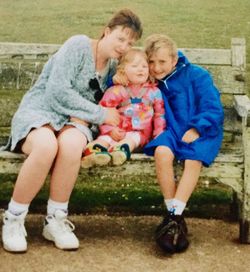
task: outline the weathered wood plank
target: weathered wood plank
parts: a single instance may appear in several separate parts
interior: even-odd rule
[[[239,116],[247,118],[250,112],[250,100],[248,96],[246,95],[238,95],[234,96],[234,102],[235,108]]]
[[[39,56],[43,56],[43,57],[47,58],[54,53],[59,49],[61,45],[57,44],[46,44],[26,43],[15,43],[1,42],[0,45],[0,59],[35,59],[33,60],[39,59]]]
[[[231,42],[232,58],[232,66],[234,66],[242,68],[244,71],[246,67],[246,42],[244,38],[232,38]]]
[[[231,65],[232,62],[231,57],[231,50],[229,49],[209,49],[201,48],[203,49],[191,48],[192,49],[184,48],[180,48],[179,50],[183,52],[188,58],[191,62],[196,64],[203,65],[210,65],[208,64],[215,65]]]
[[[24,43],[6,43],[2,42],[0,45],[0,59],[36,59],[40,56],[46,56],[48,57],[59,49],[61,45],[57,44],[46,44]],[[231,65],[231,49],[217,49],[205,48],[201,49],[193,48],[180,48],[179,50],[183,51],[188,57],[192,62],[199,64],[205,64],[226,65]]]

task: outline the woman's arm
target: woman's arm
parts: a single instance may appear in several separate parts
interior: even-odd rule
[[[52,110],[60,114],[72,117],[76,117],[89,123],[100,124],[104,122],[106,114],[106,110],[101,106],[93,103],[80,95],[74,88],[73,82],[74,83],[79,72],[79,68],[89,52],[89,48],[87,47],[89,42],[84,36],[75,36],[66,41],[65,43],[53,57],[52,66],[46,88],[46,103],[48,103]]]

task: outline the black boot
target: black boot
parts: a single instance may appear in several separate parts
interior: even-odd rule
[[[173,213],[167,212],[167,214],[160,225],[157,228],[155,234],[155,238],[158,245],[166,252],[172,254],[176,252],[181,252],[187,249],[189,245],[189,241],[187,239],[187,232],[188,232],[186,223],[183,216],[181,215],[174,215]]]
[[[155,234],[155,238],[156,242],[159,246],[161,248],[166,252],[172,254],[175,252],[175,242],[177,238],[178,230],[178,225],[176,221],[174,219],[174,215],[168,212],[167,213],[162,222],[157,228]]]
[[[189,244],[189,242],[187,238],[187,235],[188,231],[186,223],[184,219],[183,215],[177,215],[176,214],[175,219],[178,225],[178,235],[176,243],[176,252],[180,252],[184,251],[188,248]]]

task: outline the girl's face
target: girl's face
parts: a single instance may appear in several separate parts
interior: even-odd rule
[[[150,75],[159,80],[163,78],[169,74],[173,71],[175,67],[177,62],[177,58],[170,56],[168,48],[161,47],[163,48],[160,48],[149,57],[149,67]]]
[[[124,69],[124,71],[130,83],[135,84],[141,84],[145,83],[148,79],[149,75],[149,69],[147,60],[142,56],[138,54],[136,54],[133,59],[129,62],[125,64]]]
[[[114,29],[110,31],[110,28],[106,28],[104,34],[104,38],[103,38],[106,42],[106,49],[108,54],[110,58],[114,58],[117,59],[121,57],[123,55],[133,46],[136,41],[132,34],[133,34],[131,29],[129,28],[125,28],[121,26],[119,26]]]

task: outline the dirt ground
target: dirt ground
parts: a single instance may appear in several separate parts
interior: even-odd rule
[[[161,217],[147,216],[131,216],[127,217],[107,216],[71,216],[70,219],[75,223],[76,229],[76,233],[80,240],[80,247],[78,251],[62,251],[57,249],[50,243],[44,240],[41,235],[43,216],[39,215],[29,215],[26,224],[29,245],[28,252],[24,254],[9,254],[0,247],[0,272],[13,272],[17,271],[34,272],[66,272],[70,271],[77,272],[159,272],[163,271],[180,272],[215,272],[225,272],[235,271],[245,272],[250,271],[250,245],[242,245],[237,242],[238,232],[238,224],[219,220],[190,218],[186,218],[189,228],[189,236],[191,243],[190,248],[184,253],[167,256],[160,250],[155,245],[153,238],[154,228],[161,222]]]

